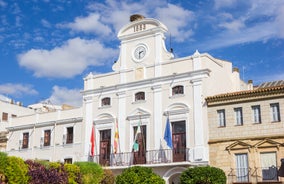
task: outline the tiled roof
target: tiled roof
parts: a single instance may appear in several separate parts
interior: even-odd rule
[[[280,80],[278,81],[266,82],[262,83],[258,86],[257,87],[257,88],[261,88],[272,87],[284,85],[284,80]]]
[[[236,101],[241,101],[248,100],[253,98],[257,98],[257,97],[261,98],[278,95],[283,95],[284,97],[284,81],[282,80],[280,81],[279,81],[263,83],[255,88],[256,89],[250,90],[240,91],[236,92],[221,94],[213,96],[210,96],[206,98],[208,105],[211,103],[225,102]]]

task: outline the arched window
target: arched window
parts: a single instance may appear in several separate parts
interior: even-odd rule
[[[101,106],[109,106],[111,101],[110,97],[106,97],[102,99],[101,102]]]
[[[181,85],[179,85],[172,88],[172,96],[180,94],[184,94],[184,87]]]
[[[135,94],[135,101],[138,101],[145,100],[145,92],[139,92]]]

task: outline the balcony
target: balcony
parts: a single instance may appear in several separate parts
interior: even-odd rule
[[[275,184],[282,183],[282,182],[278,180],[278,171],[277,167],[273,166],[269,167],[262,167],[256,168],[258,167],[252,168],[234,168],[236,169],[231,168],[231,170],[227,177],[229,183],[238,184],[250,184],[254,183],[259,184]]]
[[[103,166],[108,166],[112,167],[138,165],[144,164],[148,164],[152,165],[154,164],[158,165],[159,164],[167,164],[179,162],[189,162],[190,154],[190,149],[188,148],[182,148],[184,149],[174,150],[170,149],[150,150],[146,151],[146,153],[136,152],[127,152],[114,154],[96,155],[93,157],[93,161]]]

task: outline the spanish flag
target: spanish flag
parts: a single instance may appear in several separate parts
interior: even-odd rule
[[[116,154],[118,152],[119,142],[119,136],[118,125],[118,121],[116,121],[115,126],[114,142],[114,153]]]

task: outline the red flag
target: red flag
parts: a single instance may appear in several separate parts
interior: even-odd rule
[[[90,141],[91,145],[90,156],[93,157],[95,153],[95,135],[94,126],[92,126],[92,129]]]
[[[118,122],[116,121],[115,129],[114,142],[114,153],[117,153],[119,144],[119,137],[118,126]]]

